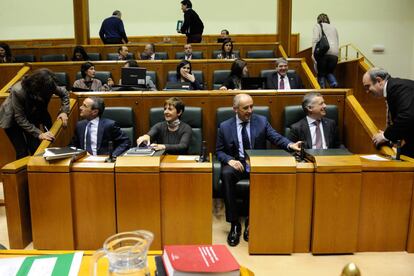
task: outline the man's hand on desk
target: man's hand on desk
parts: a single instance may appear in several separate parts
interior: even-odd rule
[[[152,144],[150,145],[154,150],[158,151],[161,150],[165,150],[166,146],[163,144]]]
[[[301,141],[297,141],[299,142],[289,144],[288,147],[289,149],[299,152],[301,150],[301,146],[303,142]]]
[[[384,143],[388,142],[388,139],[385,138],[384,133],[381,129],[378,133],[373,135],[372,140],[375,145],[378,146]]]
[[[242,172],[244,171],[244,167],[240,161],[234,160],[230,160],[229,162],[228,160],[228,165],[229,165],[235,169],[241,172]]]
[[[142,143],[146,143],[144,144],[149,145],[150,143],[150,136],[146,134],[141,136],[137,139],[137,144],[138,148]]]

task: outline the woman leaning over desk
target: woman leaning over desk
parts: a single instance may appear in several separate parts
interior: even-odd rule
[[[164,104],[164,116],[165,120],[154,125],[147,134],[140,136],[137,140],[137,144],[138,146],[142,144],[151,145],[156,150],[165,150],[166,153],[171,154],[187,154],[192,134],[192,130],[190,126],[180,120],[185,108],[185,106],[181,99],[176,97],[173,97],[166,100]]]
[[[16,160],[34,153],[42,140],[54,141],[55,136],[47,130],[52,126],[52,120],[48,110],[48,105],[53,94],[59,96],[61,100],[61,107],[57,118],[61,120],[64,126],[67,125],[69,109],[69,96],[66,89],[57,85],[57,80],[53,72],[45,68],[36,70],[32,73],[23,77],[24,78],[13,86],[9,95],[0,107],[0,127],[4,129],[16,152]],[[46,131],[44,133],[40,128],[41,124]]]

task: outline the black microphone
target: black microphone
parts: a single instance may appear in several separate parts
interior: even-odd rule
[[[396,151],[396,155],[395,159],[398,160],[400,160],[401,150],[401,140],[398,140],[397,142]]]
[[[199,159],[198,163],[199,162],[208,162],[208,158],[207,151],[206,141],[202,141],[202,143]]]
[[[109,157],[104,161],[107,162],[114,162],[115,160],[115,159],[113,155],[113,143],[114,142],[110,141],[108,143],[108,147]]]

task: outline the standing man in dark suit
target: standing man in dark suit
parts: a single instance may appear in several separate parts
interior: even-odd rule
[[[248,94],[237,94],[233,100],[233,108],[235,116],[221,123],[219,127],[216,148],[216,152],[218,159],[222,164],[221,177],[223,184],[223,191],[226,210],[226,221],[231,223],[231,228],[227,238],[227,241],[230,246],[235,246],[240,242],[241,229],[241,225],[239,221],[239,214],[236,205],[236,196],[235,185],[239,180],[249,178],[249,173],[250,169],[246,163],[246,157],[245,150],[250,149],[266,149],[266,141],[268,140],[282,149],[300,151],[300,142],[296,143],[292,142],[275,131],[271,126],[266,117],[259,115],[253,114],[253,100]],[[243,238],[248,242],[248,220],[247,218]]]
[[[362,82],[365,88],[366,92],[371,94],[375,97],[379,98],[386,97],[387,108],[387,126],[385,131],[381,131],[373,136],[372,140],[376,146],[391,142],[396,143],[399,139],[402,143],[401,153],[414,158],[414,81],[406,79],[392,78],[386,70],[378,68],[372,68],[364,74]]]
[[[190,0],[184,0],[182,1],[181,2],[181,8],[184,13],[184,21],[180,31],[181,33],[186,35],[187,37],[187,44],[192,43],[200,43],[202,40],[202,35],[204,28],[203,22],[202,21],[199,16],[192,8],[192,4]]]
[[[340,144],[339,140],[337,127],[335,121],[325,117],[326,115],[326,105],[322,96],[320,93],[314,93],[312,92],[305,95],[302,102],[302,108],[307,116],[291,126],[291,130],[289,136],[290,140],[295,142],[299,141],[303,141],[302,146],[307,149],[318,149],[339,148]]]
[[[273,73],[267,76],[266,83],[266,89],[288,90],[293,89],[299,89],[303,88],[302,82],[300,78],[296,73],[292,72],[288,72],[288,61],[284,58],[278,58],[276,61],[276,72]]]
[[[113,12],[112,16],[105,19],[102,24],[99,33],[99,35],[101,39],[104,44],[117,44],[128,43],[128,39],[126,35],[124,27],[123,22],[121,19],[122,13],[118,10],[117,10]]]
[[[71,145],[80,148],[87,150],[90,155],[105,155],[110,154],[109,149],[109,141],[113,141],[113,156],[118,156],[128,149],[131,143],[126,134],[116,125],[115,121],[101,117],[106,107],[102,98],[94,97],[89,97],[84,100],[80,108],[80,117],[85,119],[77,123],[74,137],[72,139]]]

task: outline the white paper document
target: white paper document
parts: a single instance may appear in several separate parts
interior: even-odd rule
[[[360,156],[363,158],[373,161],[390,161],[390,160],[375,154],[371,154],[373,155],[366,155]]]
[[[199,160],[199,156],[197,155],[179,155],[177,158],[178,161],[197,161]]]
[[[82,160],[84,161],[89,162],[105,162],[105,161],[107,157],[108,156],[95,156],[91,155],[86,157]]]

